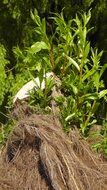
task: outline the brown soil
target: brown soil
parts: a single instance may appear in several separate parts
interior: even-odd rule
[[[0,159],[0,190],[107,190],[107,162],[103,160],[100,156],[96,154],[91,151],[87,142],[82,139],[80,135],[76,129],[72,130],[68,137],[63,131],[61,125],[56,117],[52,115],[38,114],[31,114],[28,108],[24,106],[23,110],[19,109],[14,111],[13,115],[18,116],[19,112],[21,113],[20,118],[21,119],[17,118],[17,124],[14,128],[10,135],[6,145],[1,152]],[[24,111],[25,114],[22,113]]]

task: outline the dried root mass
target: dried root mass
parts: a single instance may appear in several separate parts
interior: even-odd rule
[[[11,133],[7,143],[1,153],[0,158],[0,190],[107,190],[107,165],[106,161],[104,161],[97,155],[91,151],[86,141],[81,138],[77,130],[73,130],[68,136],[64,133],[61,126],[55,117],[51,115],[35,114],[31,114],[33,115],[26,116],[20,121]]]

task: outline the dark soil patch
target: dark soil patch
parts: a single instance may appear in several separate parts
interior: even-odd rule
[[[0,190],[107,190],[107,162],[91,151],[87,142],[83,140],[76,129],[72,130],[68,137],[63,131],[61,125],[56,117],[52,115],[38,114],[30,114],[30,111],[27,111],[25,115],[21,113],[19,120],[17,124],[14,128],[10,135],[6,145],[3,149],[0,156]],[[17,116],[18,111],[16,111]]]

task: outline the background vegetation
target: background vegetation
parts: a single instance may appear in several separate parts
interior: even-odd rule
[[[76,124],[85,136],[89,128],[93,123],[104,123],[104,128],[101,135],[103,136],[103,141],[106,142],[106,99],[107,75],[106,77],[107,43],[107,25],[106,20],[107,16],[107,12],[106,8],[107,4],[106,0],[65,0],[57,0],[53,1],[46,0],[42,1],[30,0],[25,1],[9,0],[2,0],[0,3],[0,75],[0,119],[1,125],[7,121],[7,108],[12,105],[12,99],[15,94],[22,85],[34,77],[39,76],[41,77],[44,71],[53,71],[58,75],[62,82],[62,90],[64,94],[64,100],[61,96],[56,100],[61,110],[61,117],[64,122],[64,128],[67,132],[71,123]],[[44,96],[40,92],[39,96]],[[59,13],[63,10],[63,14]],[[45,96],[40,99],[46,98]],[[65,101],[67,106],[63,102]],[[38,94],[35,95],[37,98]],[[81,14],[76,15],[81,12]]]

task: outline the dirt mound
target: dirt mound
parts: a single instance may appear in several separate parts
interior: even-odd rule
[[[58,120],[55,116],[51,115],[35,114],[26,114],[20,121],[11,133],[7,143],[1,153],[0,158],[0,190],[107,190],[107,165],[106,161],[104,161],[97,155],[91,151],[86,141],[81,138],[76,129],[72,130],[68,137],[64,132]]]

